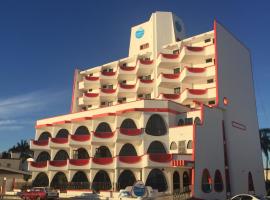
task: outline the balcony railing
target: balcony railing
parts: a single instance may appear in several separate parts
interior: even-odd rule
[[[100,158],[94,158],[96,157],[92,158],[93,163],[101,165],[107,165],[112,163],[113,162],[113,158],[112,157]]]
[[[192,73],[202,73],[206,71],[206,68],[196,68],[186,67],[187,70]]]
[[[179,56],[179,54],[169,54],[161,53],[161,55],[163,58],[170,59],[177,59]]]
[[[90,140],[90,135],[71,135],[71,140],[77,141],[80,142],[84,142]]]
[[[105,76],[113,76],[117,73],[115,72],[113,72],[103,71],[100,73]]]
[[[111,94],[116,92],[116,89],[110,88],[101,88],[101,91],[104,93]]]
[[[85,76],[85,80],[90,81],[95,81],[99,80],[99,77],[89,76]]]
[[[139,60],[141,64],[145,65],[149,65],[153,64],[153,60],[145,60],[141,59]]]
[[[188,89],[188,92],[193,95],[202,95],[207,93],[207,89]]]
[[[37,146],[47,146],[49,141],[50,140],[32,140],[32,143]]]
[[[150,160],[155,162],[164,163],[171,162],[172,160],[172,154],[164,154],[160,153],[156,153],[154,154],[149,154],[149,158]]]
[[[180,98],[180,94],[162,94],[164,98],[169,99],[174,99],[172,100],[179,99]]]
[[[30,165],[35,168],[43,168],[47,167],[48,162],[47,161],[44,161],[40,162],[30,162]]]
[[[132,136],[136,136],[141,134],[142,133],[142,129],[135,129],[123,128],[118,129],[120,130],[120,133],[125,135]]]
[[[93,135],[98,138],[105,138],[103,139],[108,138],[112,138],[113,137],[115,132],[93,132]]]
[[[54,143],[60,144],[64,144],[68,143],[68,138],[51,138],[51,142]]]
[[[169,79],[175,79],[179,78],[180,73],[176,73],[178,74],[162,74],[163,77]]]
[[[91,159],[70,159],[69,162],[69,164],[76,166],[84,166],[88,164],[89,164],[90,160]]]
[[[119,156],[118,158],[120,162],[131,164],[133,164],[137,163],[141,161],[141,156]]]
[[[190,46],[186,46],[187,50],[195,52],[199,52],[204,50],[204,47],[196,47]]]
[[[99,95],[99,93],[84,93],[84,96],[91,98],[98,97]]]
[[[49,162],[50,166],[57,167],[62,167],[67,165],[67,160],[54,160],[56,161],[51,161]]]
[[[120,66],[120,69],[124,71],[132,71],[137,67],[133,66],[135,67],[127,66]]]
[[[141,84],[142,83],[144,83],[148,84],[153,83],[153,79],[151,80],[144,79],[140,79]]]

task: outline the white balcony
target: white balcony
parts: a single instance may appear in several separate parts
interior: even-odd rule
[[[145,94],[150,93],[153,91],[154,81],[153,79],[150,80],[138,79],[136,86],[136,89],[138,94],[141,93]]]
[[[70,135],[70,137],[69,142],[70,146],[80,147],[85,146],[89,146],[91,145],[90,138],[91,140],[91,136],[89,135]]]
[[[154,68],[154,64],[153,60],[138,60],[137,65],[136,72],[138,76],[142,76],[152,74]]]
[[[89,76],[85,76],[82,81],[79,82],[79,90],[86,90],[90,88],[92,89],[94,88],[98,88],[100,85],[99,77]]]
[[[214,87],[215,88],[203,89],[186,89],[181,93],[180,100],[181,103],[186,103],[196,101],[203,101],[201,102],[207,101],[211,99],[215,99],[216,95],[216,88]]]
[[[214,77],[215,77],[215,67],[213,64],[212,66],[201,68],[197,68],[185,67],[181,72],[180,76],[180,80],[181,82],[190,83],[194,83],[194,82],[203,80],[208,79]]]
[[[160,167],[171,167],[172,155],[170,154],[163,154],[158,153],[154,154],[147,154],[143,156],[143,162],[142,162],[144,166],[142,167],[149,167],[153,168]]]
[[[48,170],[51,171],[67,171],[68,169],[68,160],[58,160],[54,161],[49,161],[49,163]]]
[[[117,137],[117,141],[135,141],[140,142],[142,140],[143,136],[143,129],[132,129],[121,128],[117,129],[118,132]]]
[[[175,87],[180,86],[180,73],[176,74],[165,74],[161,73],[158,77],[157,82],[158,85],[162,87],[166,87],[170,86],[171,87]]]
[[[116,166],[117,165],[116,167],[121,168],[142,168],[143,156],[119,156],[115,159],[117,160]]]
[[[69,147],[69,138],[50,138],[50,143],[49,141],[50,147],[50,148],[59,149],[68,149]]]
[[[48,170],[48,162],[50,161],[45,161],[43,162],[29,162],[28,169],[29,171],[34,172],[47,172]]]
[[[99,103],[100,99],[99,93],[84,93],[82,97],[79,98],[79,105],[90,105]]]
[[[180,62],[180,58],[179,54],[174,54],[160,53],[157,59],[157,65],[158,67],[169,66],[177,66]]]
[[[49,144],[49,140],[31,140],[30,143],[30,149],[33,150],[48,150],[50,149]]]
[[[111,145],[115,143],[116,137],[115,131],[113,132],[92,132],[92,138],[91,142],[94,144],[104,144]]]

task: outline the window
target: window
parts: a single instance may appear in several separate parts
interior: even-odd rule
[[[211,101],[209,101],[208,104],[210,105],[214,105],[215,103],[215,101],[213,100]]]
[[[176,87],[178,88],[174,88],[174,94],[180,94],[180,87]]]
[[[128,118],[124,120],[123,121],[120,126],[120,128],[133,129],[137,129],[136,123],[134,122],[135,121],[129,118]]]
[[[107,172],[103,170],[100,170],[95,176],[92,183],[92,187],[91,189],[96,191],[105,190],[110,190],[112,187],[111,181],[109,176]]]
[[[196,117],[194,121],[194,124],[200,125],[201,123],[201,119],[198,117]]]
[[[41,133],[41,134],[38,139],[39,141],[42,140],[49,140],[47,139],[51,138],[51,134],[48,132],[45,132]]]
[[[214,81],[214,79],[208,79],[207,82],[207,84],[213,83]]]
[[[81,126],[77,128],[74,134],[75,135],[89,135],[90,133],[87,127],[85,126]]]
[[[97,127],[95,131],[96,132],[112,132],[111,128],[109,124],[105,122],[101,122]]]
[[[174,70],[174,74],[179,74],[180,72],[180,68],[175,68]]]
[[[146,186],[150,186],[154,189],[158,190],[158,192],[164,192],[166,191],[168,187],[166,179],[163,173],[160,169],[152,169],[147,178],[145,186],[146,184]]]
[[[187,144],[187,149],[192,149],[193,148],[193,144],[192,140],[189,140]]]
[[[179,119],[178,124],[178,126],[183,126],[185,124],[183,119]]]
[[[208,37],[207,40],[206,38],[204,42],[207,43],[211,41],[210,37],[209,39]]]
[[[209,58],[205,60],[207,62],[205,63],[209,63],[212,62],[212,58]]]
[[[176,170],[173,174],[173,191],[178,192],[180,191],[180,176],[178,172]]]
[[[179,50],[177,50],[179,49],[175,50],[174,49],[173,54],[179,54]]]
[[[92,92],[93,90],[94,89],[89,89],[88,92]]]
[[[126,97],[122,97],[124,98],[119,98],[118,101],[118,103],[122,103],[126,102]]]
[[[60,129],[56,135],[56,138],[68,138],[69,133],[67,129]]]
[[[151,94],[145,94],[145,99],[151,99]]]
[[[190,190],[189,186],[191,181],[190,182],[190,178],[187,172],[185,171],[183,174],[183,190],[185,191],[189,191]]]
[[[192,125],[193,123],[193,118],[185,118],[185,124],[188,125]]]
[[[223,190],[223,183],[222,176],[219,170],[216,170],[214,180],[214,190],[217,192],[222,192]]]
[[[128,170],[124,170],[123,173],[122,171],[118,179],[118,183],[117,188],[118,190],[123,189],[124,189],[128,186],[133,186],[136,181],[136,179],[132,171]]]
[[[145,44],[140,45],[140,50],[142,50],[148,48],[149,48],[149,43],[145,43]]]
[[[172,142],[170,145],[170,150],[176,150],[177,149],[177,145],[176,142]]]
[[[157,136],[165,135],[167,132],[167,127],[165,122],[161,116],[157,114],[153,114],[148,120],[146,125],[145,132],[150,135]]]
[[[137,153],[135,148],[132,144],[128,143],[124,144],[126,145],[123,145],[119,153],[119,156],[137,156]]]
[[[210,193],[212,190],[212,182],[211,177],[208,170],[206,169],[204,169],[202,175],[202,181],[201,183],[202,191],[206,193]]]
[[[153,141],[149,146],[147,152],[147,153],[152,154],[158,153],[159,154],[164,154],[162,153],[166,154],[167,152],[163,144],[164,143],[162,143],[159,141]]]
[[[122,84],[126,84],[128,82],[125,80],[120,80],[119,83]]]

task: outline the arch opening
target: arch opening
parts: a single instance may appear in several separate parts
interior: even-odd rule
[[[62,172],[57,172],[54,176],[51,182],[50,186],[56,189],[66,189],[68,185],[68,181],[66,175]]]
[[[167,128],[166,124],[164,120],[161,116],[157,114],[153,114],[148,120],[146,125],[145,132],[150,135],[155,136],[161,136],[166,134],[167,132]]]
[[[223,190],[223,183],[222,176],[219,170],[217,170],[215,171],[214,182],[214,190],[217,192],[222,192]]]
[[[179,192],[180,190],[180,176],[178,172],[176,170],[173,174],[173,191],[175,192]]]
[[[36,177],[33,182],[32,185],[34,187],[45,187],[49,186],[49,179],[46,173],[42,172],[40,172]]]
[[[136,123],[131,119],[130,118],[123,120],[123,122],[121,124],[120,128],[131,129],[137,129]]]
[[[202,191],[206,193],[210,193],[212,190],[212,181],[209,171],[206,169],[204,169],[202,175],[202,181],[201,183]]]
[[[124,145],[123,145],[119,153],[119,156],[137,156],[137,153],[135,148],[132,144],[128,143]]]
[[[97,127],[95,131],[96,132],[100,133],[105,132],[112,132],[111,128],[109,124],[105,122],[101,122]]]
[[[149,154],[154,154],[156,153],[161,154],[165,154],[167,153],[166,149],[163,144],[162,142],[158,141],[153,141],[149,146],[147,152]]]
[[[42,132],[38,139],[38,141],[47,140],[50,138],[51,138],[51,133],[50,133],[46,131],[47,132]]]
[[[156,189],[160,192],[163,192],[167,190],[168,187],[166,179],[162,171],[158,169],[152,169],[147,178],[145,186],[146,184],[146,186],[150,186],[154,189]]]
[[[89,135],[90,133],[87,127],[85,126],[81,126],[77,128],[74,134],[75,135]]]
[[[36,160],[36,162],[41,162],[48,161],[52,158],[50,158],[50,154],[48,152],[42,151],[44,152],[41,152],[38,156]]]
[[[100,170],[95,176],[92,183],[92,190],[96,191],[105,190],[110,190],[112,187],[111,181],[109,176],[107,172],[103,170]]]
[[[67,129],[61,129],[57,132],[56,137],[57,138],[68,138],[69,133]]]
[[[54,158],[55,161],[60,160],[68,160],[69,158],[69,157],[68,153],[64,150],[59,150],[56,154]]]
[[[90,188],[90,184],[86,174],[82,171],[79,171],[75,173],[70,184],[69,183],[70,188],[77,189],[88,189]]]
[[[132,171],[128,170],[124,170],[120,175],[118,179],[117,188],[119,190],[124,189],[128,186],[130,186],[134,185],[134,184],[136,181],[136,179]]]
[[[96,158],[105,158],[112,157],[112,155],[108,147],[104,146],[101,146],[97,148],[94,156]]]

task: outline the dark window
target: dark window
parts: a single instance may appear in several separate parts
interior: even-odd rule
[[[81,126],[77,128],[74,134],[75,135],[89,135],[90,134],[88,128],[85,126]]]
[[[65,160],[69,159],[69,157],[68,153],[64,150],[59,150],[56,154],[54,158],[54,160]]]
[[[183,174],[183,190],[186,191],[190,191],[189,185],[190,187],[191,182],[189,174],[185,171]]]
[[[69,133],[67,129],[60,129],[56,135],[56,138],[68,138]]]
[[[223,183],[222,176],[219,170],[216,170],[214,180],[214,190],[217,192],[222,192],[223,190]]]
[[[180,72],[180,68],[175,68],[174,70],[174,74],[179,74]]]
[[[179,126],[183,126],[185,123],[183,119],[179,119],[177,126],[178,125]]]
[[[42,172],[38,174],[35,178],[32,184],[33,187],[45,187],[49,186],[49,180],[47,174],[43,172]]]
[[[147,152],[148,153],[150,154],[161,153],[161,154],[164,153],[166,154],[167,152],[164,146],[161,142],[157,141],[153,141],[149,146]]]
[[[123,121],[121,124],[120,128],[133,129],[137,129],[137,127],[135,123],[132,119],[129,118],[124,120]]]
[[[50,159],[50,154],[47,152],[44,151],[40,153],[37,158],[36,161],[37,162],[49,161]]]
[[[120,175],[118,179],[117,189],[120,190],[120,189],[124,189],[128,186],[130,186],[134,185],[134,184],[136,181],[136,179],[132,171],[128,170],[124,170]]]
[[[140,50],[142,50],[148,48],[149,48],[149,43],[145,43],[145,44],[140,45]]]
[[[75,173],[73,177],[71,182],[82,183],[88,183],[89,182],[86,174],[82,171],[79,171]]]
[[[254,192],[255,191],[254,187],[253,178],[251,172],[249,172],[248,175],[248,191],[253,191]]]
[[[47,139],[51,138],[51,134],[48,132],[45,132],[41,133],[41,134],[38,139],[38,141],[45,140],[49,140]]]
[[[102,170],[100,170],[95,176],[92,183],[92,190],[96,191],[105,190],[110,190],[112,186],[109,175],[108,175],[106,171]]]
[[[163,192],[167,190],[167,188],[168,188],[166,179],[162,171],[158,169],[152,169],[147,178],[145,186],[146,184],[146,186],[150,186],[154,189],[158,190],[158,192]]]
[[[100,146],[100,147],[96,149],[95,156],[93,157],[98,158],[105,158],[112,157],[111,153],[108,147],[104,146]]]
[[[119,153],[119,156],[137,156],[137,154],[136,150],[132,144],[128,143],[124,145],[123,145]]]
[[[180,94],[180,87],[176,87],[178,88],[174,88],[174,94]]]
[[[175,50],[174,49],[173,54],[179,54],[179,50],[177,50],[179,49]]]
[[[193,118],[185,118],[185,125],[192,125],[193,123]]]
[[[99,124],[96,129],[95,132],[112,132],[112,131],[109,124],[105,122],[103,122]]]
[[[86,149],[82,148],[80,148],[74,151],[74,157],[72,158],[77,159],[88,159],[89,157],[89,155]]]
[[[197,125],[201,124],[201,119],[198,117],[196,117],[194,121],[194,124],[199,124]]]
[[[192,140],[189,140],[187,144],[187,149],[192,149],[193,148],[193,144],[192,146],[193,143]]]
[[[215,103],[215,101],[213,100],[211,101],[209,101],[208,104],[210,105],[214,105]]]
[[[202,181],[201,183],[202,191],[206,193],[210,193],[212,190],[212,182],[211,177],[208,170],[206,169],[204,169],[202,175]]]
[[[214,79],[208,79],[207,82],[209,84],[214,82]]]
[[[207,64],[208,63],[212,62],[213,59],[211,58],[209,58],[205,60]]]
[[[173,191],[175,192],[180,191],[180,176],[178,172],[176,170],[173,174]]]
[[[170,150],[176,150],[177,149],[177,145],[176,142],[172,142],[170,145]]]
[[[65,189],[67,187],[68,183],[68,181],[66,175],[62,172],[57,172],[53,178],[51,182],[50,186],[56,189]]]
[[[145,132],[150,135],[157,136],[165,135],[167,132],[167,128],[165,122],[161,116],[157,114],[153,114],[149,119],[146,125]]]
[[[212,39],[209,38],[205,39],[205,43],[211,42],[211,40]]]

